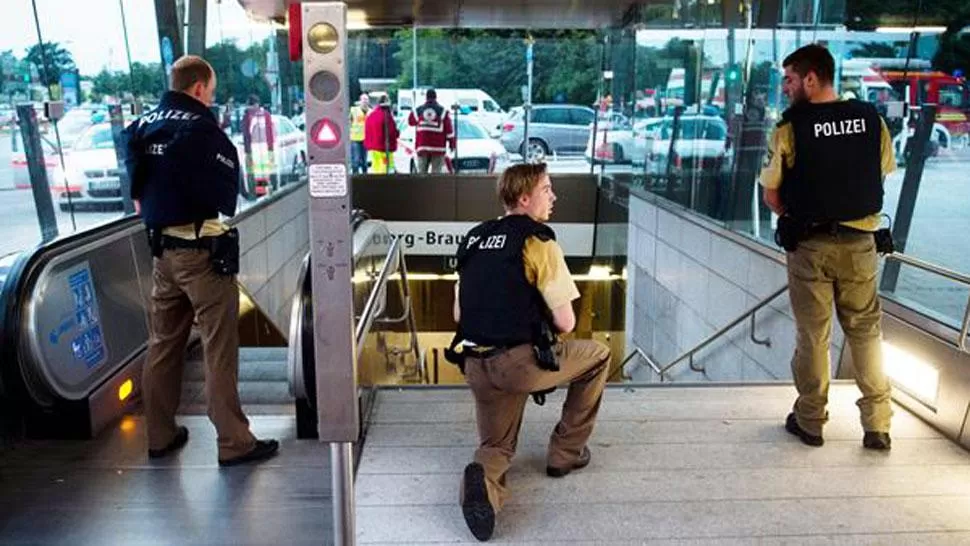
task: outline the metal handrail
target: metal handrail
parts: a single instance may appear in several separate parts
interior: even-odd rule
[[[375,310],[377,305],[377,301],[383,287],[386,283],[390,273],[392,262],[397,256],[400,245],[400,236],[395,236],[375,281],[375,285],[372,289],[356,327],[355,338],[359,351],[365,335],[369,331],[375,316]]]
[[[703,368],[695,367],[693,359],[695,354],[712,343],[739,324],[751,317],[751,332],[750,336],[753,342],[757,344],[770,346],[770,339],[762,340],[757,339],[754,334],[755,324],[755,314],[788,289],[788,285],[786,284],[729,323],[665,366],[661,368],[638,347],[625,358],[620,365],[621,367],[634,357],[638,355],[647,362],[652,371],[658,375],[662,383],[669,370],[683,361],[688,359],[691,370],[703,373],[707,371]]]
[[[693,359],[695,354],[709,345],[749,317],[751,318],[751,329],[750,338],[755,344],[771,346],[770,339],[761,340],[755,337],[755,314],[788,289],[787,283],[734,320],[665,366],[661,368],[637,346],[620,364],[620,369],[635,356],[640,356],[659,377],[662,383],[670,369],[687,359],[691,370],[704,373],[706,369],[695,367]],[[885,257],[946,278],[970,287],[970,276],[929,262],[900,253],[891,253]],[[966,306],[958,340],[955,346],[961,351],[970,353],[970,348],[967,347],[967,338],[970,331],[970,296]]]
[[[382,322],[399,322],[407,320],[410,337],[410,343],[407,352],[413,352],[418,368],[422,367],[420,348],[408,282],[406,263],[401,245],[401,236],[395,235],[368,298],[357,324],[355,332],[356,349],[358,359],[362,351],[364,339],[376,318],[377,301],[382,293],[386,293],[385,288],[390,276],[390,272],[395,268],[400,270],[400,286],[404,310],[401,317],[383,320]],[[427,374],[419,374],[424,378]]]
[[[893,253],[886,256],[887,259],[892,259],[904,264],[912,266],[925,271],[930,272],[970,287],[970,276],[900,253]],[[970,348],[967,347],[967,337],[970,332],[970,296],[968,298],[961,326],[959,339],[957,340],[956,347],[961,351],[970,353]]]
[[[755,314],[784,292],[788,290],[788,284],[780,288],[735,319],[664,367],[660,371],[661,382],[669,370],[684,360],[688,358],[690,367],[693,371],[702,372],[706,371],[702,368],[695,368],[693,360],[695,354],[709,345],[736,326],[744,321],[750,316],[752,320],[751,333],[752,340],[758,343],[754,336],[754,329],[755,323],[754,318]],[[762,344],[770,344],[770,340],[760,342]]]

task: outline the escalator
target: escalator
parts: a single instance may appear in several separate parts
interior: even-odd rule
[[[135,408],[148,335],[147,302],[150,294],[152,260],[141,221],[135,217],[110,222],[95,230],[74,234],[12,257],[4,267],[0,287],[0,386],[6,432],[18,435],[78,439],[89,438],[122,413]]]
[[[104,225],[94,230],[78,233],[0,260],[0,417],[3,436],[35,438],[89,439],[124,413],[136,412],[140,397],[141,369],[146,357],[149,332],[149,309],[152,284],[152,259],[142,223],[138,218],[124,218]],[[352,220],[357,227],[365,222],[367,215],[355,210]],[[190,343],[187,359],[200,358],[199,348]],[[187,365],[187,383],[194,378],[192,364]],[[372,243],[366,252],[380,252]],[[274,357],[277,362],[282,373],[282,359]],[[374,260],[360,259],[362,266]],[[260,373],[274,372],[264,368]]]
[[[418,345],[414,316],[407,284],[407,273],[399,241],[382,221],[371,220],[363,213],[356,213],[352,218],[353,231],[353,263],[355,346],[359,365],[366,340],[371,334],[379,336],[374,326],[406,322],[410,344],[397,352],[412,356],[412,369],[408,379],[416,383],[428,382],[427,371],[424,367],[424,356]],[[317,438],[317,397],[314,344],[314,316],[310,254],[306,255],[302,265],[299,278],[299,292],[292,302],[288,354],[288,364],[290,388],[295,402],[298,439]],[[401,301],[396,302],[403,311],[400,317],[390,318],[384,316],[389,308],[388,286],[391,275],[397,275]],[[368,415],[376,390],[365,385],[358,389],[358,410],[362,416]],[[359,439],[364,437],[367,419],[360,419]]]

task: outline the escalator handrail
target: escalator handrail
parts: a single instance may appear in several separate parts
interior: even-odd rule
[[[308,325],[312,317],[308,312],[312,298],[311,254],[308,250],[302,261],[298,279],[298,288],[291,304],[287,356],[288,377],[291,395],[297,398],[306,398],[315,400],[315,384],[304,380],[310,375],[307,366],[312,360],[302,339],[312,338],[313,333]],[[371,218],[363,209],[353,209],[350,221],[354,235]],[[366,245],[355,251],[351,262],[356,263]]]

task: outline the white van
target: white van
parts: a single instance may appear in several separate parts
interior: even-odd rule
[[[463,114],[477,121],[490,131],[495,130],[508,116],[493,98],[481,89],[440,89],[436,88],[437,102],[450,110],[455,103],[461,108]],[[398,108],[401,115],[407,115],[417,105],[425,103],[425,94],[428,88],[419,88],[417,89],[399,89],[398,94]]]

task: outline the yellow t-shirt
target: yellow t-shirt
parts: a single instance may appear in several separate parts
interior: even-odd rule
[[[192,240],[196,239],[195,224],[186,224],[184,225],[167,227],[163,229],[163,234],[176,238]],[[223,234],[228,231],[228,227],[218,219],[208,219],[203,224],[199,234],[200,237],[215,237]]]
[[[784,170],[793,168],[795,162],[794,135],[793,129],[790,123],[783,123],[774,131],[765,160],[765,164],[761,172],[760,184],[767,189],[774,190],[779,189],[783,182]],[[883,178],[896,170],[896,162],[890,133],[884,121],[880,120],[881,130],[881,167]],[[864,218],[841,223],[846,226],[867,231],[875,231],[879,229],[881,222],[880,214],[875,214]]]
[[[569,272],[562,249],[556,242],[551,240],[543,241],[536,237],[529,237],[523,248],[523,255],[527,280],[539,289],[548,308],[552,310],[569,303],[580,297],[579,291]]]

